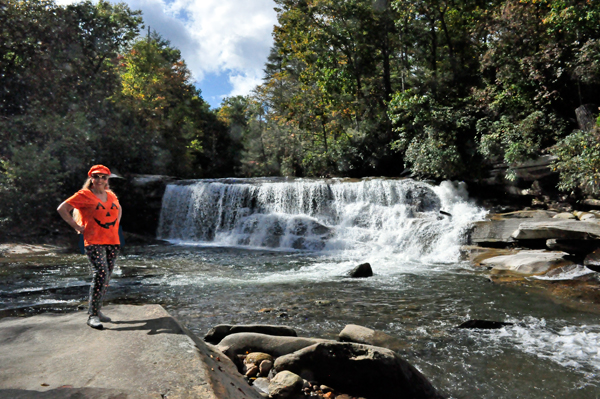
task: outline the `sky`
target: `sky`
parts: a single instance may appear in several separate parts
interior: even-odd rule
[[[272,33],[276,20],[275,4],[273,0],[108,0],[112,3],[127,3],[132,10],[142,10],[145,25],[158,32],[174,46],[181,51],[182,57],[191,71],[197,87],[202,91],[202,97],[214,108],[218,107],[224,97],[249,94],[252,89],[262,82],[264,65],[273,42]],[[58,5],[76,3],[81,0],[55,0]]]

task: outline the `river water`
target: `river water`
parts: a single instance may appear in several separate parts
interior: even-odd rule
[[[357,324],[381,330],[406,343],[398,353],[424,373],[441,392],[452,398],[600,398],[600,325],[598,315],[564,306],[527,289],[491,284],[484,271],[459,260],[459,252],[468,223],[485,217],[485,212],[470,202],[464,186],[447,182],[435,187],[410,180],[301,180],[256,179],[190,181],[168,186],[165,194],[158,235],[172,244],[125,248],[107,295],[108,303],[159,303],[196,334],[203,336],[213,325],[256,323],[283,324],[294,327],[300,335],[335,339],[346,324]],[[0,315],[28,314],[43,311],[73,311],[83,303],[89,280],[87,261],[82,255],[52,253],[0,259]],[[514,323],[497,330],[468,330],[455,327],[472,318]],[[371,263],[375,276],[365,279],[351,279],[346,274],[362,261]]]

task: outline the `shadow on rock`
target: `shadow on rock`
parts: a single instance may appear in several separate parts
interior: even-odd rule
[[[186,334],[175,320],[170,317],[161,317],[156,319],[142,320],[118,321],[113,321],[112,324],[121,325],[127,325],[140,324],[133,326],[125,327],[107,328],[105,324],[105,329],[108,329],[112,331],[123,331],[144,330],[148,330],[148,335],[165,334]]]

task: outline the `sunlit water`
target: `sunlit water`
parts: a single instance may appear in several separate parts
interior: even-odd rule
[[[400,354],[425,374],[441,392],[452,398],[600,398],[600,325],[597,315],[565,307],[524,289],[490,284],[484,272],[458,260],[458,250],[467,222],[482,218],[484,213],[468,202],[461,187],[448,184],[431,188],[438,200],[413,203],[397,191],[414,189],[392,180],[388,202],[357,196],[335,203],[339,197],[325,197],[330,210],[313,211],[294,206],[276,212],[254,203],[227,220],[229,210],[222,207],[208,234],[190,226],[185,234],[180,225],[167,228],[163,219],[160,234],[174,242],[172,246],[126,247],[106,298],[111,303],[158,303],[199,336],[218,323],[264,323],[291,325],[300,335],[335,339],[346,324],[357,324],[384,331],[406,343]],[[0,310],[5,316],[20,311],[74,309],[84,300],[89,282],[87,261],[83,255],[50,254],[17,258],[0,258]],[[454,328],[469,319],[486,319],[515,323],[498,330],[467,330]],[[371,262],[375,275],[366,279],[351,279],[346,273],[363,261]],[[182,202],[172,209],[193,214],[203,205],[196,191],[195,207]],[[206,189],[195,183],[170,187],[170,191],[178,191]],[[386,185],[386,181],[333,184],[369,184]],[[416,187],[417,192],[429,196],[428,188]],[[439,214],[439,209],[452,214],[452,218]],[[354,186],[334,188],[359,191]],[[221,181],[202,184],[229,185]],[[321,182],[296,182],[305,186]],[[234,187],[238,192],[253,188]],[[244,230],[251,223],[255,230]],[[191,216],[179,219],[186,223]]]

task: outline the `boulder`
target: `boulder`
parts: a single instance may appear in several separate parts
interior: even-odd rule
[[[370,264],[368,263],[363,263],[354,268],[349,274],[350,277],[355,278],[364,278],[373,276],[373,272]]]
[[[470,320],[461,324],[456,328],[467,329],[499,329],[505,326],[509,326],[514,324],[512,323],[503,322],[484,320],[480,320],[474,319],[476,320]]]
[[[281,399],[294,398],[300,395],[304,382],[302,378],[296,374],[286,370],[280,372],[270,381],[269,388],[269,397],[275,399]]]
[[[277,336],[287,336],[296,337],[297,335],[296,331],[290,327],[277,325],[234,325],[222,324],[214,327],[207,333],[204,339],[207,342],[215,344],[219,343],[222,339],[231,334],[246,332],[256,333]]]
[[[287,355],[279,357],[275,362],[274,369],[279,372],[286,370],[293,372],[308,380],[316,380],[338,391],[344,392],[352,396],[362,396],[374,399],[412,398],[416,399],[437,398],[443,398],[422,374],[407,362],[391,350],[363,344],[331,342],[326,342],[313,345]]]
[[[512,235],[513,238],[519,240],[544,239],[600,239],[600,225],[596,223],[577,221],[552,219],[544,222],[523,222]]]
[[[499,256],[487,259],[481,262],[481,266],[492,267],[492,273],[499,274],[534,275],[543,274],[555,268],[568,265],[574,263],[564,257],[568,256],[566,252],[535,250],[526,250],[512,255]]]
[[[266,353],[260,352],[253,352],[248,354],[244,360],[244,364],[260,365],[263,361],[267,360],[268,361],[273,361],[273,357],[270,355]]]
[[[245,354],[248,352],[263,352],[271,355],[277,357],[291,353],[303,348],[322,342],[330,342],[329,340],[312,338],[277,336],[255,333],[237,333],[226,336],[216,347],[227,355],[231,359],[235,362],[239,360],[237,354]]]
[[[350,324],[345,326],[345,327],[339,335],[340,342],[351,342],[376,346],[387,348],[395,351],[403,349],[406,349],[407,345],[396,338],[389,335],[383,332],[357,325]]]

